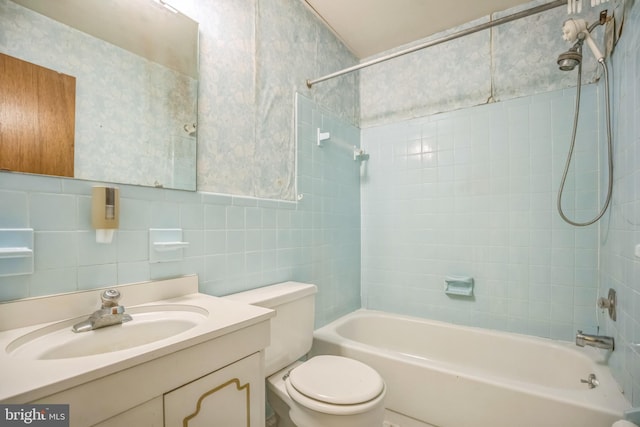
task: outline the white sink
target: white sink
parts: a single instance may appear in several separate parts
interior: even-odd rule
[[[207,363],[215,358],[222,363],[236,360],[244,354],[244,348],[266,338],[262,335],[268,330],[268,321],[274,311],[199,293],[197,276],[186,276],[179,278],[117,286],[126,313],[132,317],[131,321],[86,332],[74,333],[71,328],[74,324],[84,321],[100,306],[101,295],[105,288],[0,303],[0,402],[7,403],[33,402],[96,380],[118,374],[132,368],[190,353],[194,348],[215,348],[215,356],[203,358]],[[180,384],[169,384],[174,377],[173,373],[161,379],[140,382],[139,387],[155,387],[159,381],[166,381],[168,389]],[[150,395],[135,394],[136,404],[142,404]],[[247,344],[244,338],[234,338],[244,336],[245,332],[251,337],[251,344]],[[197,366],[193,365],[180,367],[181,372]]]
[[[125,311],[133,317],[131,321],[86,332],[73,333],[70,326],[83,318],[59,322],[30,332],[16,339],[7,345],[6,351],[10,356],[38,360],[61,359],[80,357],[112,352],[131,348],[168,338],[182,333],[198,325],[207,319],[209,313],[205,309],[191,305],[156,305],[150,306],[133,307]]]

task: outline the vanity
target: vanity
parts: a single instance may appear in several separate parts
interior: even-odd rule
[[[72,331],[72,326],[88,318],[91,313],[100,308],[101,289],[22,300],[0,304],[0,403],[68,404],[70,426],[190,426],[219,425],[227,427],[264,426],[264,349],[269,343],[269,323],[274,311],[198,293],[198,276],[188,276],[175,279],[120,286],[116,287],[122,295],[122,304],[133,319],[124,323],[78,333]]]

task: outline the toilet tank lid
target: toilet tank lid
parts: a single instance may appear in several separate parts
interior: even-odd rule
[[[291,281],[271,285],[262,287],[251,290],[225,296],[225,298],[244,303],[268,308],[272,308],[316,293],[317,289],[316,285]]]

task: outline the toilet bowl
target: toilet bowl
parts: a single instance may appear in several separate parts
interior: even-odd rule
[[[265,350],[265,371],[267,378],[267,400],[278,417],[278,427],[381,427],[384,419],[384,399],[387,391],[384,381],[374,369],[359,361],[342,356],[324,355],[315,356],[304,362],[297,361],[311,350],[313,335],[316,285],[293,282],[287,282],[227,296],[226,298],[276,310],[276,315],[270,322],[271,343]]]
[[[279,418],[278,427],[380,427],[384,416],[384,400],[386,393],[386,386],[378,373],[367,365],[355,360],[339,356],[316,356],[305,362],[297,362],[267,378],[267,398]]]

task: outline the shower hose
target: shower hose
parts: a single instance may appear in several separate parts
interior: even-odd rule
[[[602,208],[595,218],[586,222],[577,222],[570,219],[564,214],[562,207],[562,197],[575,146],[580,105],[581,85],[582,63],[578,65],[577,89],[574,119],[570,146],[557,198],[557,209],[562,219],[573,226],[582,227],[591,225],[598,221],[605,213],[611,201],[613,185],[613,157],[611,124],[609,84],[608,68],[604,59],[598,61],[602,67],[604,72],[605,88],[605,99],[607,138],[608,156],[608,186],[606,199]]]

